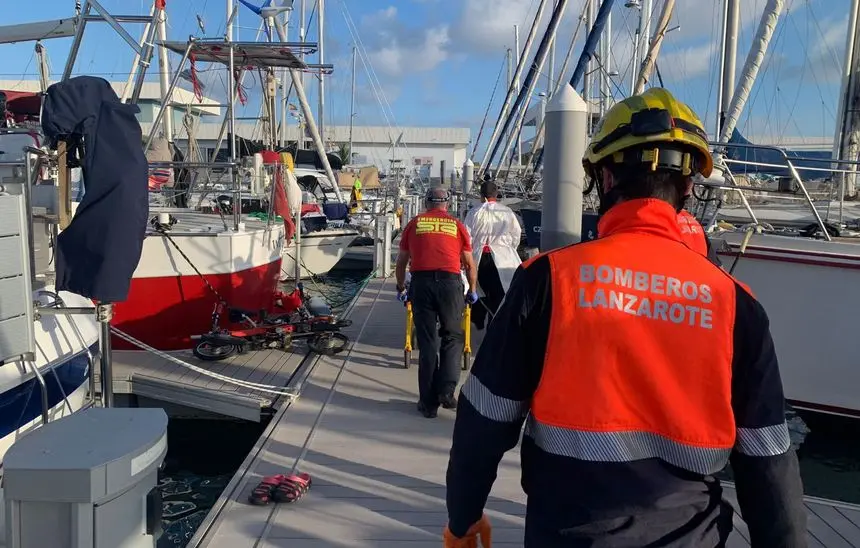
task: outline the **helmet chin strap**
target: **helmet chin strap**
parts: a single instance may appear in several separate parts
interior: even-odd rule
[[[608,192],[604,192],[602,183],[598,182],[596,186],[598,191],[599,202],[598,217],[602,217],[612,207],[618,202],[621,197],[622,197],[618,186],[613,186]]]

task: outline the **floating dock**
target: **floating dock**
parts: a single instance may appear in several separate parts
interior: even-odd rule
[[[113,388],[116,395],[125,394],[222,416],[259,422],[266,416],[272,416],[288,397],[271,391],[262,391],[232,383],[179,364],[162,356],[146,351],[113,351]],[[215,375],[228,377],[247,383],[285,387],[307,356],[307,348],[298,341],[292,351],[273,350],[253,351],[237,355],[221,361],[205,361],[197,359],[190,350],[163,353],[181,361]]]
[[[300,398],[281,408],[189,544],[190,548],[260,548],[385,547],[438,548],[447,518],[445,503],[445,477],[455,412],[440,409],[438,419],[428,421],[416,412],[417,391],[416,368],[402,369],[404,311],[395,298],[394,280],[372,280],[357,297],[350,312],[353,324],[349,332],[354,342],[350,352],[333,357],[319,357],[304,363],[290,385],[301,393]],[[520,486],[519,450],[513,450],[504,457],[486,508],[493,525],[494,546],[522,546],[526,500]],[[860,506],[807,498],[810,548],[860,548]],[[292,468],[312,475],[313,487],[300,502],[259,507],[248,505],[247,497],[263,476],[289,472]],[[739,516],[735,517],[736,530],[727,546],[749,547],[748,532]],[[734,492],[729,486],[725,497],[734,503]]]

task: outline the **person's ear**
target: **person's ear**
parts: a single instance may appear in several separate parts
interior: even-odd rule
[[[685,198],[689,198],[692,194],[693,183],[693,179],[691,178],[687,178],[686,181],[685,191],[684,196]]]
[[[608,193],[614,186],[614,176],[610,170],[605,166],[601,167],[602,181],[601,181],[604,193]]]

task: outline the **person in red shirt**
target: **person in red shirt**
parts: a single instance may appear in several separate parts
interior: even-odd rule
[[[460,377],[460,362],[465,340],[462,320],[464,305],[464,289],[460,271],[465,268],[469,285],[467,299],[471,304],[477,301],[476,286],[477,271],[472,255],[472,245],[466,228],[460,221],[448,213],[449,193],[443,187],[430,188],[425,197],[425,212],[415,217],[403,230],[396,267],[398,298],[403,301],[407,299],[405,282],[407,265],[412,273],[408,297],[412,304],[415,331],[419,350],[419,392],[418,411],[428,418],[436,417],[439,405],[447,409],[456,409],[457,403],[454,393]],[[440,326],[437,333],[437,320]]]

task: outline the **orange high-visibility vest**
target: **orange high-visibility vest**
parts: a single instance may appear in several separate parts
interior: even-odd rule
[[[735,425],[731,402],[731,375],[735,288],[732,279],[681,243],[682,237],[672,207],[657,200],[635,200],[616,205],[601,221],[599,240],[547,254],[551,263],[552,319],[541,380],[533,399],[526,432],[547,452],[588,460],[625,461],[656,457],[697,473],[710,474],[722,469],[735,442]],[[617,230],[625,223],[646,217],[658,220],[669,238],[654,238],[649,234]]]

